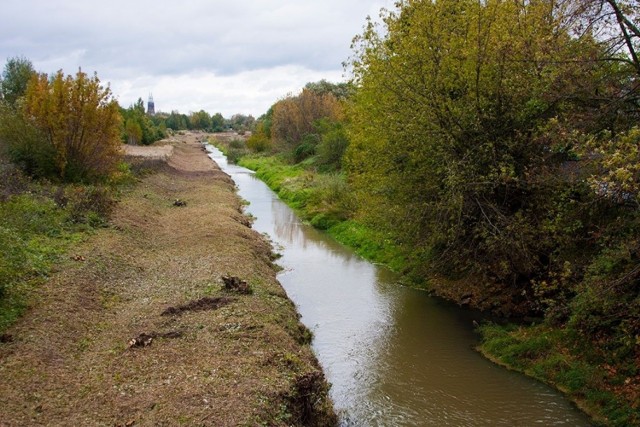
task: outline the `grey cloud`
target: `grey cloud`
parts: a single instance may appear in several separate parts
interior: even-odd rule
[[[258,69],[266,70],[284,66],[292,66],[308,70],[315,75],[325,72],[334,75],[341,73],[341,63],[348,57],[351,38],[361,31],[366,15],[393,3],[389,0],[328,0],[320,2],[313,0],[253,0],[223,1],[187,0],[165,3],[148,0],[137,1],[113,0],[108,2],[89,0],[4,0],[3,5],[3,24],[0,28],[0,59],[20,55],[30,58],[38,70],[51,72],[61,68],[70,74],[80,66],[86,71],[95,71],[113,81],[132,81],[141,76],[155,77],[188,75],[196,72],[227,76]]]

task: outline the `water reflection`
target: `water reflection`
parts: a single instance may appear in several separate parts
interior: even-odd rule
[[[292,211],[246,169],[228,164],[218,150],[210,148],[212,158],[233,178],[239,189],[239,195],[250,202],[247,212],[255,216],[254,230],[268,233],[284,255],[279,262],[285,269],[279,276],[280,281],[302,316],[302,320],[314,333],[313,348],[332,386],[331,395],[344,425],[371,426],[405,425],[410,426],[518,426],[545,425],[586,426],[589,421],[560,395],[539,383],[497,367],[479,356],[472,348],[476,339],[471,326],[473,314],[429,297],[422,292],[399,286],[393,273],[364,261],[326,235],[300,222]]]

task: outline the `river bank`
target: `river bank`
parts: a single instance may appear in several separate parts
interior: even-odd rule
[[[473,329],[474,320],[481,321],[478,313],[462,309],[410,287],[398,285],[398,275],[381,265],[368,262],[355,254],[353,250],[302,221],[283,201],[249,170],[230,163],[218,148],[208,147],[211,158],[236,181],[239,195],[249,202],[245,211],[255,217],[253,228],[270,236],[281,255],[277,263],[284,268],[277,277],[302,315],[301,320],[314,332],[313,348],[332,386],[330,393],[336,410],[345,425],[421,425],[425,426],[460,425],[557,425],[590,426],[588,419],[561,396],[542,384],[494,365],[472,350],[478,341]]]
[[[529,325],[487,325],[480,329],[482,340],[477,349],[488,359],[543,382],[562,392],[593,418],[595,423],[605,425],[635,425],[640,418],[640,377],[636,369],[622,358],[617,360],[615,355],[598,353],[590,344],[562,325],[538,324]],[[313,167],[307,167],[303,164],[290,165],[275,157],[246,156],[240,160],[240,164],[251,169],[275,191],[310,224],[323,229],[343,243],[353,248],[363,257],[389,266],[398,271],[402,271],[403,264],[390,241],[352,220],[340,221],[340,208],[334,209],[340,197],[330,197],[329,202],[324,204],[323,198],[337,194],[335,180],[313,171]],[[461,305],[488,310],[496,309],[495,313],[507,318],[514,309],[513,301],[516,297],[496,291],[488,295],[477,292],[467,284],[439,281],[429,283],[428,289],[433,293]]]
[[[300,323],[295,309],[276,279],[271,248],[266,240],[250,228],[231,180],[208,159],[195,135],[186,134],[172,140],[173,152],[166,162],[154,159],[153,170],[123,194],[108,225],[72,247],[46,283],[36,291],[30,308],[18,322],[6,331],[7,342],[0,343],[0,424],[4,426],[47,425],[331,425],[335,421],[322,372],[309,346],[309,333]]]

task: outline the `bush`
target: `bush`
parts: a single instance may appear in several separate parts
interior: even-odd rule
[[[335,123],[328,131],[322,135],[321,141],[316,149],[317,155],[316,163],[320,169],[325,171],[338,170],[342,169],[342,160],[348,146],[348,141],[344,126],[340,123]]]
[[[92,226],[98,226],[103,224],[105,220],[111,213],[115,203],[112,190],[107,187],[101,186],[86,186],[72,185],[65,190],[63,196],[60,200],[61,205],[64,206],[71,220],[76,223],[86,223]]]
[[[25,121],[37,130],[30,141],[38,155],[43,155],[52,163],[54,175],[47,169],[47,176],[68,182],[82,182],[104,180],[114,172],[120,162],[120,124],[121,118],[118,104],[112,97],[110,90],[101,86],[97,76],[89,77],[80,70],[75,77],[65,76],[60,70],[51,78],[46,74],[36,75],[30,82],[25,96],[22,114]],[[17,132],[13,132],[13,137],[19,141]],[[19,145],[31,147],[28,143]]]
[[[230,163],[237,164],[240,159],[248,154],[249,152],[244,141],[235,139],[229,143],[228,147],[225,151],[225,156],[226,154],[227,159]]]
[[[310,185],[310,195],[308,203],[308,210],[313,217],[311,223],[316,227],[322,229],[327,229],[336,224],[347,219],[350,216],[353,203],[345,177],[338,174],[315,174]]]
[[[0,182],[0,202],[6,201],[11,196],[21,194],[27,191],[31,183],[31,181],[19,168],[12,164],[4,161],[0,154],[0,174],[3,178]]]
[[[35,177],[46,177],[55,176],[56,172],[55,159],[55,151],[52,145],[47,142],[43,135],[38,129],[23,118],[22,115],[5,105],[0,104],[0,145],[3,152],[14,164],[18,166],[29,175]]]
[[[299,163],[315,154],[319,139],[318,135],[314,134],[306,134],[303,138],[301,143],[294,149],[293,154],[295,163]]]
[[[250,136],[247,140],[246,144],[249,149],[254,152],[259,153],[265,152],[271,149],[272,145],[270,140],[264,133],[260,132],[256,132]]]

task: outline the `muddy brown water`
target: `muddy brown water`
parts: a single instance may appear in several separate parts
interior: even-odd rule
[[[363,260],[328,236],[301,222],[289,207],[248,169],[229,164],[219,150],[208,145],[209,155],[235,181],[240,196],[250,203],[246,211],[256,218],[252,228],[269,235],[282,257],[278,262],[284,269],[278,278],[302,316],[302,322],[314,333],[313,348],[331,385],[331,396],[343,426],[590,426],[589,419],[559,393],[536,381],[494,365],[473,350],[478,338],[473,329],[473,322],[479,315],[430,297],[421,291],[401,286],[391,271]]]

